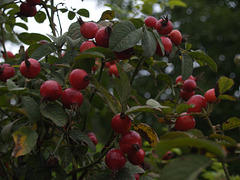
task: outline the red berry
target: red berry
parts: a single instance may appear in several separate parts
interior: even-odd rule
[[[97,145],[98,141],[96,136],[95,133],[91,132],[90,131],[87,135],[92,142],[96,145]]]
[[[112,61],[106,62],[105,65],[106,68],[110,68],[109,67],[117,62],[119,62],[119,60],[114,60]]]
[[[114,52],[115,55],[117,59],[124,60],[125,59],[129,59],[134,53],[134,49],[132,48],[130,48],[123,51],[119,52]]]
[[[184,101],[188,101],[194,94],[195,96],[195,91],[189,91],[181,90],[180,93],[181,100],[182,98]]]
[[[119,74],[116,64],[112,64],[114,65],[110,65],[109,70],[109,74],[110,76],[114,75],[115,77],[119,77]]]
[[[32,17],[36,15],[37,14],[37,10],[36,7],[25,3],[22,3],[20,6],[20,13],[19,14],[26,17]]]
[[[192,75],[187,79],[191,79],[195,81],[195,83],[197,79],[193,76]]]
[[[40,4],[41,0],[26,0],[27,2],[27,4],[34,6]]]
[[[111,32],[112,31],[110,27],[103,27],[99,29],[96,34],[95,37],[96,42],[98,46],[105,47],[105,48],[109,47],[109,39]]]
[[[80,52],[84,52],[85,50],[90,49],[96,47],[95,43],[92,41],[85,41],[81,44],[80,48]]]
[[[139,150],[129,154],[127,154],[127,158],[129,161],[130,162],[134,165],[139,165],[143,163],[145,155],[145,151],[143,149],[139,149]]]
[[[183,82],[182,77],[181,75],[179,76],[175,79],[176,84],[180,83],[183,84],[184,80]]]
[[[211,89],[209,89],[209,90],[205,92],[204,97],[208,103],[214,103],[217,99],[215,95],[215,89],[213,88]]]
[[[7,53],[8,58],[15,58],[15,55],[10,51],[5,52]],[[3,57],[6,61],[6,56],[3,52]]]
[[[79,18],[80,27],[80,31],[83,37],[87,38],[85,39],[90,39],[94,38],[96,33],[97,33],[98,29],[98,27],[96,23],[92,22],[85,22],[81,20],[83,19]]]
[[[188,100],[187,104],[190,105],[196,105],[193,107],[188,109],[188,111],[189,113],[194,112],[201,112],[202,108],[206,108],[207,107],[207,103],[205,98],[201,95],[196,94],[198,95],[194,95]]]
[[[124,153],[128,154],[134,152],[138,147],[138,149],[141,148],[142,144],[142,140],[140,134],[135,131],[129,131],[125,133],[124,133],[119,140],[119,144],[120,148]]]
[[[196,82],[195,81],[191,79],[186,79],[188,80],[185,80],[182,87],[184,91],[188,91],[191,92],[195,90],[196,86]]]
[[[147,16],[149,17],[145,18],[144,22],[147,27],[154,28],[158,20],[154,17],[152,16]]]
[[[169,55],[171,53],[172,49],[172,44],[171,40],[167,37],[163,36],[161,36],[162,43],[164,47],[165,55]],[[160,45],[159,44],[158,42],[156,50],[156,54],[160,55],[158,56],[163,56]]]
[[[112,148],[114,149],[109,150],[105,157],[105,162],[108,167],[109,168],[113,170],[119,170],[123,168],[125,166],[126,162],[126,158],[123,152],[119,149]]]
[[[112,126],[113,131],[119,134],[123,134],[127,132],[127,130],[128,132],[131,126],[131,122],[130,118],[126,115],[122,113],[120,113],[116,115],[112,118],[111,124],[111,128]]]
[[[70,83],[73,88],[81,90],[86,88],[88,86],[89,82],[89,78],[90,78],[88,74],[85,70],[81,69],[76,69],[74,70],[70,73],[69,78]]]
[[[69,88],[65,89],[62,93],[62,98],[61,96],[63,106],[66,108],[70,109],[74,107],[72,106],[77,106],[77,107],[81,106],[81,105],[83,102],[83,97],[82,93],[78,90],[73,88]]]
[[[62,89],[59,83],[53,80],[48,80],[46,81],[41,85],[40,89],[40,93],[43,98],[49,101],[53,101],[59,99],[62,94]]]
[[[6,82],[6,80],[14,76],[15,74],[15,69],[13,67],[12,68],[10,64],[3,64],[1,65],[0,66],[0,81]]]
[[[39,74],[41,70],[41,66],[39,62],[36,59],[31,58],[27,59],[28,60],[22,62],[20,65],[20,72],[24,77],[29,78],[29,79],[34,78]],[[26,63],[27,61],[27,65]]]
[[[166,35],[170,33],[173,29],[173,25],[171,21],[167,19],[169,18],[167,17],[161,19],[156,23],[155,28],[158,32],[160,35]]]
[[[139,180],[140,178],[140,174],[138,173],[136,174],[134,174],[135,180]]]
[[[182,40],[182,35],[180,31],[177,30],[173,30],[169,33],[170,39],[174,45],[175,44],[177,46],[179,46],[181,44]]]
[[[196,123],[195,122],[195,118],[194,120],[193,116],[187,115],[189,113],[181,113],[183,114],[179,114],[183,116],[179,116],[176,120],[174,129],[180,131],[186,131],[194,128]]]
[[[166,152],[162,159],[163,160],[168,160],[172,158],[173,154],[171,151],[167,151],[169,152]]]

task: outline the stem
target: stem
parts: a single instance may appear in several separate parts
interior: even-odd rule
[[[215,130],[211,121],[208,115],[210,115],[203,109],[204,114],[206,121],[207,119],[208,125],[209,125],[211,129],[211,133],[215,133]]]
[[[45,10],[50,23],[50,27],[52,31],[52,33],[55,37],[56,35],[56,31],[53,19],[53,17],[51,17],[47,8],[46,4],[43,4],[43,6]],[[53,15],[53,12],[50,14]],[[52,7],[53,5],[53,4],[50,6]],[[52,2],[53,0],[50,2],[53,3]]]
[[[1,113],[2,111],[7,117],[8,115],[8,117],[13,123],[14,119],[8,114],[10,113],[8,113],[1,108],[0,109]]]
[[[143,55],[139,60],[139,61],[134,71],[130,81],[130,85],[132,85],[137,74],[138,74],[139,70],[141,64],[144,59]]]
[[[223,169],[227,180],[230,180],[230,175],[228,170],[225,164],[225,161],[223,159],[222,163]]]
[[[7,61],[8,59],[7,51],[5,45],[4,31],[3,25],[1,22],[1,41],[3,48],[6,59]]]
[[[63,139],[65,133],[62,133],[62,134],[55,149],[53,152],[53,154],[55,154],[59,147]]]

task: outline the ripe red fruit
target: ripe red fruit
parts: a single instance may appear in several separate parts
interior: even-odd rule
[[[194,95],[188,100],[187,104],[190,105],[196,105],[193,107],[188,109],[188,111],[189,113],[194,112],[201,112],[202,108],[206,108],[207,107],[207,103],[205,98],[201,95],[196,94],[198,95]]]
[[[134,174],[135,180],[139,180],[140,178],[140,174],[138,173],[136,174]]]
[[[214,103],[217,99],[215,95],[215,89],[213,88],[211,89],[209,89],[209,90],[205,92],[204,97],[208,103]]]
[[[40,89],[40,93],[43,98],[49,101],[53,101],[59,99],[62,94],[62,89],[59,83],[53,80],[48,80],[46,81],[41,85]]]
[[[61,96],[63,106],[66,108],[70,109],[74,107],[72,106],[80,107],[83,102],[83,97],[82,93],[78,90],[73,88],[69,88],[65,89],[62,93],[62,98]]]
[[[171,40],[167,37],[163,36],[161,36],[162,43],[164,47],[164,51],[166,56],[167,56],[171,53],[172,49],[172,44]],[[160,45],[159,44],[158,42],[156,50],[156,54],[160,55],[158,56],[163,56]]]
[[[111,122],[111,126],[114,132],[118,133],[119,134],[123,134],[127,132],[127,130],[128,132],[131,126],[131,122],[130,118],[126,115],[122,113],[118,113],[120,114],[117,114],[113,117]]]
[[[183,84],[184,80],[183,82],[182,77],[181,74],[179,77],[178,75],[176,79],[175,80],[176,84],[181,83]]]
[[[119,60],[114,60],[112,61],[106,62],[105,65],[106,68],[110,68],[109,67],[117,62],[119,62]]]
[[[10,51],[5,52],[7,53],[8,58],[15,58],[15,55]],[[3,57],[6,61],[6,56],[3,52]]]
[[[167,151],[169,152],[166,152],[162,159],[163,160],[168,160],[172,158],[173,154],[171,151]]]
[[[6,80],[14,76],[15,74],[15,69],[13,67],[12,68],[10,64],[1,64],[0,67],[0,81],[6,82]]]
[[[139,149],[139,150],[129,154],[127,154],[127,158],[129,161],[130,162],[134,165],[139,165],[143,163],[145,155],[145,151],[143,149]]]
[[[134,53],[134,49],[132,48],[130,48],[123,51],[119,52],[114,52],[115,55],[117,59],[124,60],[125,59],[129,59]]]
[[[180,94],[181,99],[186,100],[184,101],[188,101],[194,94],[195,96],[195,91],[188,91],[182,90],[181,89]]]
[[[90,131],[87,135],[92,142],[96,145],[97,145],[98,141],[96,136],[95,133],[91,132]]]
[[[109,26],[107,27],[103,27],[99,29],[95,35],[95,40],[98,46],[105,47],[105,48],[109,47],[109,38],[112,31],[112,30]]]
[[[112,76],[114,75],[115,77],[119,77],[119,74],[116,64],[112,64],[114,65],[110,65],[109,70],[109,75]]]
[[[83,52],[88,49],[96,47],[95,43],[92,41],[85,41],[81,44],[80,48],[80,52]]]
[[[120,148],[124,153],[128,154],[133,152],[136,151],[137,148],[141,148],[142,144],[142,140],[140,134],[135,131],[129,131],[125,133],[124,133],[119,140],[119,144]]]
[[[189,114],[187,113],[181,113],[183,114],[179,114],[183,116],[179,116],[176,120],[174,129],[180,131],[186,131],[194,128],[196,123],[194,117],[186,114]]]
[[[197,79],[193,76],[192,75],[187,79],[191,79],[195,81],[195,83]]]
[[[21,15],[27,17],[32,17],[36,15],[37,14],[37,10],[36,7],[25,3],[22,3],[20,6],[20,11],[19,15]]]
[[[180,31],[176,30],[172,30],[169,34],[170,39],[174,45],[175,44],[177,46],[179,46],[181,44],[182,40],[182,35]]]
[[[27,4],[34,6],[40,4],[41,0],[26,0],[27,2]]]
[[[123,152],[119,149],[112,148],[114,149],[109,150],[105,157],[105,162],[108,167],[109,168],[113,170],[119,170],[123,168],[125,166],[126,162],[126,158]]]
[[[158,20],[154,17],[152,16],[147,16],[149,17],[145,18],[144,22],[147,27],[154,28]]]
[[[188,80],[185,80],[182,87],[184,91],[188,91],[191,92],[195,90],[196,86],[196,82],[195,81],[191,79],[186,79]]]
[[[81,90],[86,88],[87,87],[89,83],[89,79],[90,77],[86,71],[82,69],[75,69],[70,73],[69,78],[70,83],[73,88]]]
[[[32,79],[30,78],[34,78],[39,74],[41,70],[41,66],[39,62],[36,59],[30,58],[28,59],[27,60],[22,62],[20,65],[20,72],[24,77]]]
[[[98,29],[98,27],[96,23],[92,22],[84,22],[79,16],[78,22],[79,20],[80,27],[80,31],[83,37],[87,38],[85,39],[90,39],[94,38],[96,33],[97,33]]]
[[[160,35],[166,35],[170,33],[173,29],[173,25],[172,23],[168,18],[168,16],[167,16],[163,18],[158,21],[157,22],[155,26],[155,28],[158,32]]]

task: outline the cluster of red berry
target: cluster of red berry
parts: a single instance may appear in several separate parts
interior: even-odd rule
[[[173,30],[173,26],[172,22],[168,19],[168,16],[161,18],[163,19],[158,20],[155,17],[151,16],[147,16],[149,17],[145,18],[144,22],[146,26],[157,30],[157,31],[161,36],[161,40],[164,47],[165,54],[163,54],[160,46],[158,42],[157,44],[156,53],[157,54],[160,56],[167,56],[171,53],[172,49],[172,43],[178,46],[181,44],[182,40],[182,36],[181,32],[177,30]]]
[[[26,2],[21,3],[20,8],[19,16],[32,17],[36,15],[37,13],[36,5],[40,4],[40,1],[42,0],[26,0]]]

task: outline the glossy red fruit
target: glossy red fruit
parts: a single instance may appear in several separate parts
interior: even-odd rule
[[[195,90],[197,85],[196,86],[196,82],[195,81],[191,79],[186,79],[188,80],[185,80],[182,87],[184,91],[188,91],[191,92]]]
[[[189,113],[194,112],[201,112],[202,108],[206,108],[207,106],[207,102],[205,98],[201,95],[198,94],[193,96],[188,100],[187,104],[190,105],[196,105],[192,108],[189,108],[188,111]]]
[[[112,64],[114,65],[110,65],[109,70],[109,75],[112,76],[114,75],[115,77],[119,77],[119,74],[116,64]]]
[[[91,132],[87,133],[87,135],[92,142],[96,145],[98,144],[98,141],[96,136],[95,133]]]
[[[129,161],[130,162],[134,165],[139,165],[143,163],[145,155],[145,151],[143,149],[139,149],[139,150],[129,154],[127,154],[127,158]]]
[[[59,83],[53,80],[49,80],[45,81],[41,86],[40,89],[40,93],[43,98],[48,101],[52,101],[56,100],[61,97],[62,93],[62,89]]]
[[[13,67],[12,68],[10,64],[1,64],[0,67],[0,81],[6,82],[7,79],[9,79],[15,75],[15,69]]]
[[[179,46],[181,44],[182,40],[182,35],[180,31],[176,30],[172,30],[169,34],[170,39],[174,45],[175,44],[177,46]]]
[[[167,151],[169,152],[166,152],[162,159],[163,160],[168,160],[172,158],[173,154],[171,151]]]
[[[80,52],[83,52],[88,49],[96,47],[95,43],[92,41],[85,41],[81,44],[80,48]]]
[[[110,150],[109,150],[105,157],[105,162],[109,169],[114,170],[119,170],[123,168],[125,166],[126,162],[126,158],[123,152],[119,149],[114,148]]]
[[[180,93],[181,100],[182,98],[184,101],[188,101],[194,94],[195,96],[195,91],[189,91],[181,90]]]
[[[180,75],[181,76],[177,76],[177,78],[175,80],[176,84],[181,83],[182,85],[184,81],[182,80],[182,76]]]
[[[170,33],[173,29],[173,25],[171,21],[169,20],[167,16],[163,18],[158,21],[157,22],[155,26],[155,28],[158,32],[160,35],[166,35]]]
[[[131,122],[130,118],[126,115],[122,113],[118,113],[120,114],[117,114],[113,117],[111,122],[111,126],[114,132],[118,133],[119,134],[123,134],[129,131],[129,130],[131,126]]]
[[[36,15],[37,14],[37,10],[36,7],[25,3],[22,3],[20,6],[20,13],[18,13],[22,16],[28,17],[32,17]]]
[[[215,95],[215,89],[213,88],[211,89],[209,89],[209,90],[205,92],[204,97],[208,103],[214,103],[217,99]]]
[[[123,152],[127,154],[131,153],[135,151],[137,151],[137,149],[141,148],[142,144],[142,139],[140,135],[135,131],[131,131],[133,130],[129,131],[123,134],[122,135],[119,140],[119,144],[120,148]]]
[[[166,56],[167,56],[171,53],[172,49],[172,44],[171,40],[167,37],[163,36],[161,36],[162,43],[164,47],[164,51]],[[162,57],[163,56],[160,45],[158,44],[157,43],[156,54],[157,54]]]
[[[186,131],[194,128],[196,123],[194,117],[186,114],[189,114],[187,113],[186,113],[179,114],[182,116],[179,116],[176,120],[174,129],[180,131]]]
[[[196,82],[197,81],[196,77],[195,77],[191,75],[188,79],[191,79],[195,81]]]
[[[36,59],[30,58],[28,59],[27,60],[22,62],[20,65],[20,73],[25,77],[30,79],[34,78],[39,74],[41,70],[41,66],[39,62]],[[27,61],[27,65],[26,63]]]
[[[10,51],[5,52],[7,53],[8,58],[15,58],[15,55]],[[6,61],[6,56],[3,52],[3,57]]]
[[[63,106],[66,108],[70,109],[74,107],[72,106],[80,107],[83,102],[83,97],[82,93],[78,90],[73,88],[69,88],[65,89],[62,93],[62,98],[61,96]]]
[[[98,46],[104,47],[107,48],[109,47],[109,38],[112,31],[112,30],[108,25],[107,27],[103,27],[99,29],[95,35],[95,40]]]
[[[158,20],[156,20],[158,19],[152,16],[147,16],[149,17],[145,18],[144,22],[147,27],[154,28]]]
[[[26,0],[27,2],[27,4],[34,6],[40,4],[41,0]]]
[[[86,71],[82,69],[75,69],[70,73],[69,78],[70,83],[73,88],[81,90],[86,88],[88,86],[90,77]]]
[[[125,59],[129,59],[134,53],[134,49],[132,48],[130,48],[123,51],[119,52],[114,52],[115,55],[117,59],[124,60]]]
[[[80,18],[78,19],[80,26],[80,31],[83,37],[87,38],[85,39],[90,39],[94,38],[96,33],[97,33],[98,29],[98,27],[96,23],[92,22],[85,22]]]

